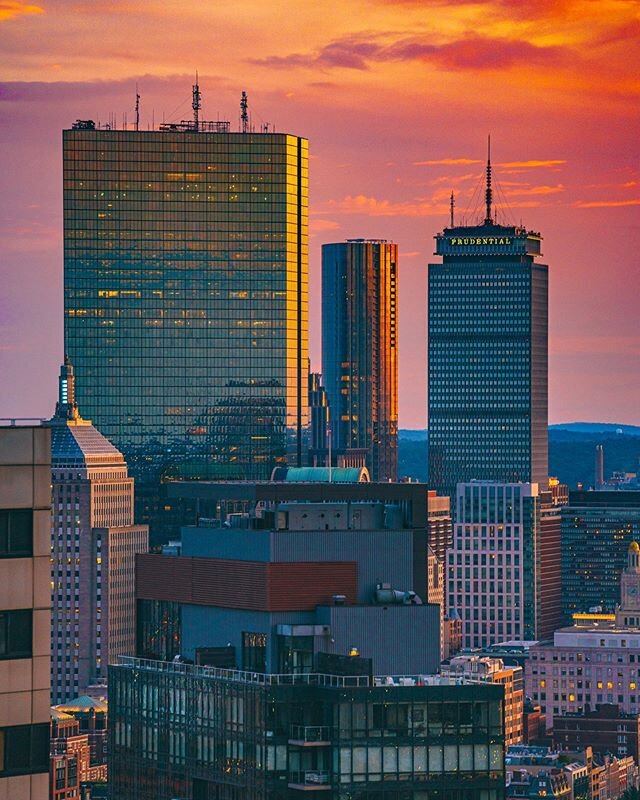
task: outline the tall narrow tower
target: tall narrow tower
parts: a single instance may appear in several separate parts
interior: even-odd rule
[[[323,375],[330,406],[332,446],[337,457],[348,463],[349,454],[362,454],[374,481],[397,480],[398,377],[397,368],[397,280],[398,256],[397,245],[384,240],[352,239],[345,242],[322,245],[322,353]]]
[[[490,158],[487,162],[486,204],[484,221],[476,225],[449,227],[436,236],[436,255],[442,256],[442,263],[429,264],[428,299],[428,380],[429,484],[439,492],[454,497],[457,483],[477,479],[510,482],[535,482],[546,488],[548,469],[547,417],[548,395],[548,267],[535,261],[541,254],[541,234],[519,227],[496,224],[492,207],[492,172]]]

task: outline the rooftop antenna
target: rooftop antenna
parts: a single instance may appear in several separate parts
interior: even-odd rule
[[[454,193],[452,190],[450,198],[450,227],[453,228],[454,226],[454,214],[455,202]]]
[[[139,129],[139,112],[140,96],[138,92],[138,85],[136,82],[136,98],[135,109],[136,115],[135,130],[138,131]]]
[[[241,115],[241,132],[246,134],[248,131],[248,100],[246,91],[242,91],[241,99],[240,103]]]
[[[196,81],[192,88],[192,105],[194,121],[194,127],[197,132],[199,129],[199,111],[201,108],[201,95],[198,80],[198,73],[196,70]]]
[[[493,225],[492,212],[492,185],[491,187],[492,174],[490,158],[490,134],[488,137],[488,154],[486,172],[486,191],[485,195],[486,199],[486,216],[484,222],[485,225]]]

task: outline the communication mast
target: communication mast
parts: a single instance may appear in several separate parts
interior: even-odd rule
[[[138,92],[138,85],[136,82],[136,97],[135,110],[136,114],[135,129],[137,132],[139,129],[139,114],[140,96]]]
[[[240,117],[241,121],[241,132],[245,134],[248,132],[249,125],[248,122],[248,100],[246,91],[242,91],[240,106],[241,113]]]
[[[192,103],[194,126],[195,130],[199,131],[199,112],[201,108],[201,95],[198,82],[198,74],[196,70],[196,81],[192,88]]]
[[[454,214],[455,202],[454,193],[452,190],[450,198],[450,227],[453,228],[454,226]]]
[[[492,179],[492,174],[490,158],[490,134],[488,137],[488,154],[486,172],[486,190],[485,194],[486,202],[486,216],[484,222],[485,225],[493,225],[492,212],[492,187],[491,183]]]

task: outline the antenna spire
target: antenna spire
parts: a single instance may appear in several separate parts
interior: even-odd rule
[[[454,214],[455,202],[454,193],[452,190],[450,198],[450,227],[453,228],[454,226]]]
[[[485,225],[493,225],[492,210],[492,173],[490,157],[490,134],[488,137],[488,152],[486,172],[486,216],[484,222]]]
[[[192,105],[194,120],[194,127],[197,132],[199,129],[199,111],[201,108],[201,95],[198,80],[198,73],[196,70],[196,81],[192,88]]]
[[[248,100],[246,91],[242,91],[241,99],[240,104],[241,113],[240,117],[241,121],[241,133],[248,133]]]
[[[136,82],[136,98],[135,109],[136,115],[135,130],[138,131],[139,129],[139,115],[140,95],[138,92],[138,85]]]

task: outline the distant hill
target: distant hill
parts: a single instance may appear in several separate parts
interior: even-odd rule
[[[398,434],[400,440],[413,441],[426,441],[428,434],[426,429],[413,430],[409,429],[399,429]]]
[[[604,470],[606,479],[613,471],[640,472],[640,427],[602,423],[570,423],[566,425],[555,425],[549,427],[549,463],[550,473],[574,489],[580,482],[586,487],[592,486],[594,478],[595,445],[602,444],[604,448]],[[403,429],[399,434],[399,475],[422,481],[427,481],[427,463],[428,431]],[[624,433],[616,433],[619,428]]]
[[[572,423],[568,423],[549,425],[549,432],[564,431],[577,433],[597,435],[606,434],[621,434],[633,436],[640,436],[640,426],[636,426],[610,423],[595,423],[576,422]]]

